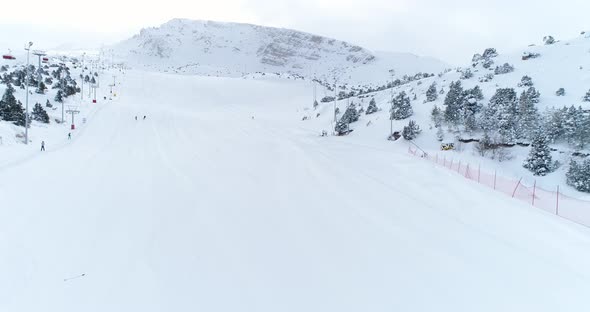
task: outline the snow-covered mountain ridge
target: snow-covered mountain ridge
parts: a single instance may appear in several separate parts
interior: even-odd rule
[[[258,72],[275,73],[291,73],[309,77],[342,77],[351,76],[355,69],[369,69],[362,71],[364,76],[375,74],[372,65],[393,62],[404,68],[404,73],[413,73],[417,71],[440,70],[446,66],[443,62],[432,59],[425,59],[423,63],[421,58],[407,53],[375,54],[364,48],[350,43],[294,30],[236,23],[226,23],[210,21],[198,21],[183,19],[174,19],[158,27],[142,29],[139,34],[114,46],[117,56],[129,64],[162,71],[213,76],[241,76],[245,74]],[[388,74],[385,69],[379,79],[386,78]]]

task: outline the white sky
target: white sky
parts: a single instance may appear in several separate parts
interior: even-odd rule
[[[436,57],[454,64],[466,64],[475,52],[479,52],[487,47],[495,47],[506,52],[519,49],[531,43],[539,43],[544,35],[551,34],[560,39],[574,38],[582,30],[590,30],[590,0],[564,0],[560,1],[534,0],[444,0],[276,0],[198,0],[194,1],[176,0],[151,0],[137,1],[115,0],[86,1],[76,0],[24,1],[4,1],[0,7],[2,14],[0,21],[0,47],[13,46],[18,42],[18,49],[24,41],[32,40],[50,48],[66,43],[72,46],[86,47],[90,44],[111,43],[129,37],[144,27],[157,26],[173,18],[183,18],[243,22],[295,29],[332,37],[358,44],[370,50],[383,50],[409,52]]]

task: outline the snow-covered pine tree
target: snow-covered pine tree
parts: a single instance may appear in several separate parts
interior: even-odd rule
[[[54,99],[54,101],[59,103],[63,103],[63,92],[60,88],[57,93]]]
[[[411,120],[410,120],[408,125],[403,128],[402,135],[405,139],[410,141],[414,139],[421,133],[421,129],[420,128],[415,121]]]
[[[335,126],[335,131],[337,135],[341,136],[349,133],[349,128],[348,123],[346,123],[341,120],[337,122]]]
[[[377,108],[376,102],[374,98],[372,98],[366,110],[366,113],[367,115],[372,114],[378,111],[378,106]]]
[[[47,113],[43,108],[40,103],[36,103],[34,107],[32,113],[32,119],[43,123],[49,123],[49,117]]]
[[[405,119],[409,117],[414,113],[412,108],[410,99],[404,91],[402,91],[396,96],[392,100],[392,109],[390,117],[391,120],[400,120]]]
[[[484,97],[480,87],[478,86],[480,85],[476,85],[474,88],[465,90],[465,92],[466,96],[474,98],[479,101],[484,99]]]
[[[317,108],[319,104],[317,100],[314,100],[313,106],[314,110],[317,109]]]
[[[532,87],[534,85],[531,77],[525,75],[521,78],[521,82],[518,83],[518,87]]]
[[[444,101],[445,109],[444,113],[445,121],[450,124],[455,126],[459,125],[462,121],[462,117],[464,101],[464,94],[462,86],[460,80],[455,82],[451,82],[448,92]]]
[[[436,82],[433,82],[429,87],[426,93],[426,102],[433,102],[437,100],[438,96],[437,88],[436,86]]]
[[[17,103],[16,99],[14,95],[15,90],[13,86],[12,86],[9,82],[0,102],[0,120],[3,120],[12,121],[8,118],[10,118],[11,112],[12,107]]]
[[[522,91],[519,101],[518,114],[517,133],[517,137],[521,139],[531,139],[534,133],[539,130],[539,125],[540,117],[537,110],[536,105],[539,101],[540,94],[534,87],[530,87],[527,91]]]
[[[439,107],[435,105],[432,110],[431,113],[431,119],[435,127],[439,128],[442,127],[442,124],[444,120],[443,112],[442,111]]]
[[[341,121],[348,124],[354,122],[358,121],[360,115],[356,108],[356,105],[352,102],[348,107],[345,112],[341,118]]]
[[[576,136],[578,132],[578,128],[580,124],[580,118],[582,115],[582,110],[579,111],[572,105],[565,111],[563,123],[564,133],[564,137],[568,143],[574,145],[577,138]]]
[[[537,133],[534,137],[531,145],[531,149],[528,156],[525,161],[523,167],[527,169],[537,176],[544,176],[551,172],[556,168],[552,160],[551,151],[548,145],[545,134],[541,133]]]
[[[496,93],[490,100],[485,118],[488,121],[485,121],[488,128],[483,130],[493,130],[497,129],[503,143],[514,143],[516,138],[517,128],[516,130],[518,118],[517,97],[515,90],[511,88],[506,88],[502,89],[497,89]]]
[[[586,102],[590,102],[590,89],[585,95],[583,98],[583,101]]]
[[[581,114],[579,118],[579,124],[578,129],[576,133],[576,138],[577,138],[575,147],[578,149],[583,149],[587,147],[590,142],[590,114],[584,114],[582,109],[580,106],[579,110]]]
[[[52,108],[53,106],[47,98],[47,100],[45,106],[48,108]]]
[[[38,94],[44,94],[44,93],[47,88],[44,82],[42,80],[38,85],[36,91],[34,91]]]
[[[573,187],[577,190],[583,192],[590,192],[590,159],[586,159],[586,160],[580,163],[572,159],[568,170],[566,174],[567,184]]]

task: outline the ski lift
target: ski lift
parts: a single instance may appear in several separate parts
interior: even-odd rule
[[[16,59],[12,54],[10,49],[8,52],[8,53],[3,55],[2,58],[6,60],[14,60]]]

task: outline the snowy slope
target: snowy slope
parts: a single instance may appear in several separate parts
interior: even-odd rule
[[[37,94],[34,87],[29,87],[29,113],[33,110],[35,103],[41,104],[50,117],[49,125],[33,120],[31,122],[29,132],[29,146],[24,146],[24,127],[15,126],[12,122],[0,120],[0,167],[4,166],[37,151],[42,140],[49,144],[60,144],[67,138],[68,132],[74,135],[85,127],[84,121],[92,118],[96,111],[100,110],[100,106],[93,104],[88,83],[84,83],[84,96],[79,93],[66,98],[62,104],[55,101],[57,90],[48,85],[44,94]],[[22,57],[17,53],[17,60],[0,60],[0,66],[8,66],[8,72],[12,72],[17,69],[25,68],[26,56]],[[72,76],[81,87],[82,81],[78,76],[83,72],[82,68],[73,66],[68,62]],[[98,103],[104,102],[104,97],[113,99],[107,88],[97,89]],[[16,86],[14,96],[25,106],[26,91]],[[69,109],[79,110],[74,119],[78,131],[71,131],[72,115],[65,113]],[[49,65],[62,62],[55,55],[51,54]],[[0,97],[5,93],[6,85],[0,84]],[[31,63],[37,65],[36,57],[31,57]],[[50,108],[45,106],[48,100],[54,107]],[[62,107],[64,112],[64,123],[60,123],[62,116]],[[50,72],[57,68],[51,67],[46,70]],[[88,69],[84,74],[89,74]],[[101,77],[97,77],[99,82]]]
[[[355,137],[318,137],[315,125],[296,118],[309,106],[309,84],[282,81],[211,78],[131,71],[121,80],[119,101],[104,103],[81,135],[62,146],[49,145],[46,153],[39,153],[16,166],[0,168],[0,310],[17,312],[42,311],[145,311],[495,311],[579,311],[585,308],[590,287],[590,231],[465,181],[403,153],[405,143]],[[147,120],[134,121],[133,116],[146,114]]]
[[[414,114],[410,119],[417,121],[423,131],[416,141],[418,145],[432,154],[440,153],[440,142],[436,140],[436,130],[431,123],[431,111],[434,106],[444,109],[443,104],[446,94],[440,94],[435,102],[425,103],[427,90],[432,83],[436,83],[438,91],[442,90],[448,91],[451,82],[460,80],[465,90],[479,85],[485,98],[479,103],[486,105],[498,88],[515,88],[518,95],[527,88],[517,86],[523,76],[527,75],[532,78],[535,87],[541,94],[540,102],[536,106],[539,112],[543,114],[548,108],[576,105],[590,110],[590,103],[581,100],[590,87],[590,38],[588,34],[583,34],[572,40],[560,41],[550,45],[539,44],[535,46],[529,46],[514,54],[503,54],[501,50],[490,69],[485,69],[480,64],[474,67],[468,59],[466,65],[462,67],[443,74],[413,82],[395,88],[354,97],[337,102],[342,113],[350,102],[361,104],[365,109],[371,98],[375,98],[382,111],[370,116],[362,115],[360,121],[351,125],[354,130],[353,137],[361,137],[365,140],[384,140],[390,132],[389,109],[392,94],[396,95],[404,90],[412,100]],[[492,172],[497,171],[506,176],[517,180],[522,177],[531,186],[536,179],[545,189],[554,190],[558,184],[571,196],[588,198],[588,195],[577,192],[565,185],[565,176],[572,149],[560,144],[552,146],[560,151],[553,154],[554,159],[564,164],[560,169],[546,177],[535,177],[521,165],[530,150],[525,147],[515,147],[510,150],[513,157],[511,161],[499,162],[477,156],[473,150],[474,144],[459,144],[456,139],[457,134],[446,131],[444,142],[455,142],[463,151],[447,152],[448,159],[462,160],[476,165],[480,164]],[[333,120],[333,103],[321,104],[322,121],[314,121],[318,128],[331,129]],[[514,71],[508,74],[496,75],[490,82],[480,82],[480,78],[493,72],[494,67],[507,63],[514,65]],[[394,131],[400,131],[408,124],[408,120],[394,121]],[[475,76],[468,79],[461,79],[461,72],[469,68]],[[522,56],[526,52],[541,54],[538,58],[523,60]],[[565,88],[566,92],[565,96],[556,96],[555,92],[560,88]],[[320,94],[330,94],[329,90]],[[470,138],[463,133],[463,138]],[[478,138],[477,132],[473,137]]]
[[[144,29],[137,35],[114,46],[117,56],[129,64],[154,70],[202,75],[223,76],[241,76],[245,74],[258,72],[273,73],[290,73],[308,77],[331,78],[335,75],[344,79],[349,76],[371,81],[388,77],[387,69],[382,70],[382,65],[393,63],[401,67],[403,73],[412,74],[418,71],[436,72],[441,70],[446,66],[442,61],[419,57],[403,53],[375,54],[361,47],[345,42],[293,30],[245,24],[174,19],[156,28]],[[379,64],[379,69],[375,74],[375,64]]]

